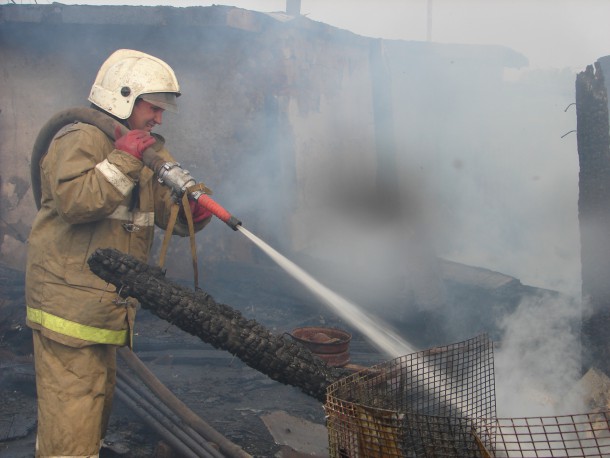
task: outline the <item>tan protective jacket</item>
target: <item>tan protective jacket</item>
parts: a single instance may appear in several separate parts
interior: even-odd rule
[[[153,172],[132,156],[114,148],[112,140],[96,127],[78,122],[62,130],[55,138],[41,164],[42,201],[30,234],[26,278],[27,324],[49,338],[70,346],[80,347],[98,343],[118,345],[126,345],[129,341],[130,325],[135,315],[135,300],[126,301],[119,298],[113,286],[106,283],[90,271],[87,260],[96,249],[112,247],[146,262],[152,245],[155,224],[163,229],[167,227],[171,206],[171,192],[154,177]],[[158,142],[153,146],[168,161],[175,161],[164,147],[162,137],[157,136]],[[188,235],[187,225],[177,220],[173,234]],[[196,230],[200,230],[210,219],[196,225]]]

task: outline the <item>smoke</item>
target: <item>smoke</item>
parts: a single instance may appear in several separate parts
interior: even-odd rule
[[[577,382],[580,378],[580,348],[578,331],[580,322],[580,307],[574,301],[554,295],[545,294],[538,297],[525,299],[512,315],[504,317],[500,324],[503,334],[501,343],[495,352],[495,363],[497,410],[499,417],[551,416],[587,412],[577,390]]]
[[[577,295],[580,290],[580,258],[577,211],[578,181],[578,160],[576,152],[575,135],[560,138],[575,127],[575,113],[563,111],[573,100],[574,75],[568,71],[547,71],[525,77],[515,82],[493,80],[474,67],[464,74],[443,72],[415,85],[431,99],[436,110],[422,113],[426,118],[409,116],[412,134],[404,139],[404,146],[410,150],[408,161],[420,168],[419,180],[426,183],[426,192],[418,194],[434,225],[431,230],[440,256],[463,263],[487,268],[514,276],[524,283]],[[450,78],[452,87],[447,95],[439,91],[447,85],[442,78]]]

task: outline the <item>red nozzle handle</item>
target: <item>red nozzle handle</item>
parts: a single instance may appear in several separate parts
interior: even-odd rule
[[[219,204],[206,194],[203,194],[198,197],[198,203],[207,209],[213,214],[228,225],[234,230],[238,230],[238,226],[242,224],[238,219],[233,216]]]

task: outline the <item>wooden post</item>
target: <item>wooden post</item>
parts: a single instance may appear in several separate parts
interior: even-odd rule
[[[582,365],[583,373],[594,366],[610,376],[610,135],[607,91],[602,66],[599,61],[593,66],[588,66],[585,71],[578,74],[576,81],[577,139],[580,168],[579,183],[579,217],[581,248],[583,314],[582,319]],[[607,73],[610,75],[610,66]]]

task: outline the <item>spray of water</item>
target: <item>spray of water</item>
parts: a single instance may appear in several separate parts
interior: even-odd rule
[[[390,357],[394,358],[415,352],[416,350],[409,344],[394,333],[386,326],[378,320],[374,320],[355,305],[323,285],[302,269],[242,226],[238,226],[239,230],[262,250],[266,254],[289,274],[312,292],[336,313],[365,335],[375,347]]]
[[[391,358],[396,358],[417,352],[415,348],[390,330],[381,320],[374,320],[355,305],[319,282],[302,269],[245,228],[241,225],[237,228],[275,262],[294,278],[307,288],[340,316],[365,335],[376,348]],[[439,373],[439,377],[429,377],[434,370],[430,367],[423,356],[418,365],[418,370],[411,373],[432,395],[445,400],[452,405],[459,411],[466,412],[466,407],[454,391],[444,383],[444,375]]]

